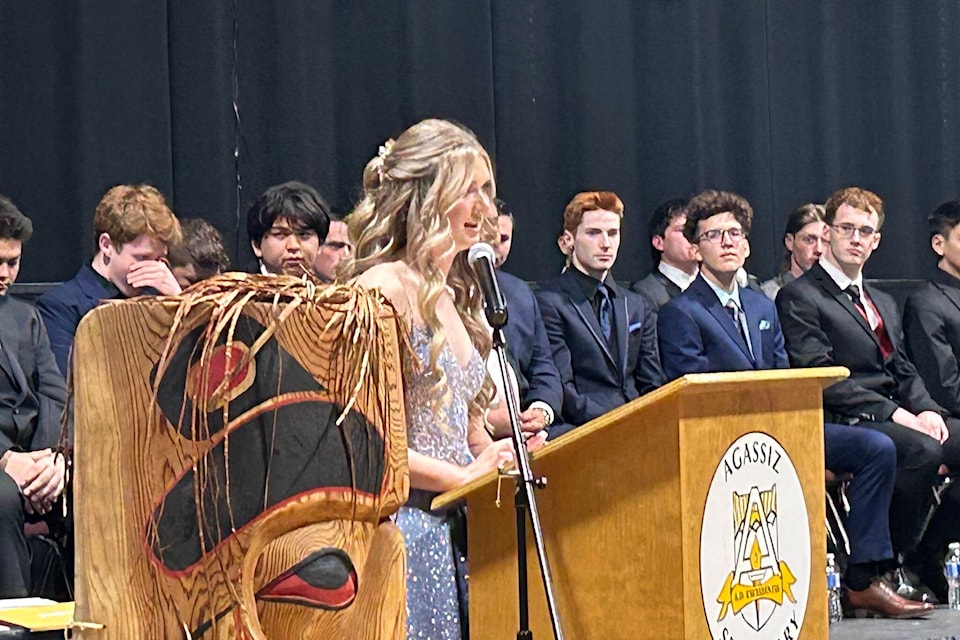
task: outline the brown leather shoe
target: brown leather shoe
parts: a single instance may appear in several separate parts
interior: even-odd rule
[[[935,608],[932,604],[924,602],[915,602],[904,598],[899,595],[884,581],[876,578],[868,588],[862,591],[845,590],[845,608],[854,609],[862,609],[887,618],[905,619],[922,617],[930,613]]]

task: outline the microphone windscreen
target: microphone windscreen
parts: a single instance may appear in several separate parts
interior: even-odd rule
[[[480,242],[471,246],[468,252],[468,261],[472,266],[478,259],[486,257],[493,263],[495,262],[495,254],[493,248],[487,243]]]

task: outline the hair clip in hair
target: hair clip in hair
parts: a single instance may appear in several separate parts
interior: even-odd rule
[[[392,138],[387,140],[384,144],[379,146],[378,153],[378,157],[384,162],[391,152],[395,141]]]
[[[387,140],[384,144],[379,146],[377,155],[379,159],[379,162],[377,167],[378,177],[381,184],[383,183],[384,177],[384,168],[385,162],[392,150],[395,141],[392,138]]]

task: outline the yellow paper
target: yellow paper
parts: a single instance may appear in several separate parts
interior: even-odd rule
[[[26,628],[32,631],[44,631],[64,629],[70,626],[73,620],[75,603],[71,602],[57,603],[53,603],[0,609],[0,623],[11,624]]]

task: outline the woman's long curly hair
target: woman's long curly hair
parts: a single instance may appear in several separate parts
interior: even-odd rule
[[[421,319],[430,332],[429,361],[424,364],[434,380],[432,402],[435,408],[441,406],[449,393],[449,383],[436,362],[446,339],[435,310],[438,299],[446,286],[452,287],[457,310],[473,343],[485,360],[491,348],[491,336],[483,318],[483,298],[465,252],[455,256],[447,280],[436,264],[456,251],[446,213],[467,193],[471,184],[475,160],[482,158],[493,176],[490,158],[473,133],[458,125],[444,120],[428,119],[411,126],[393,142],[388,142],[366,166],[363,175],[364,196],[346,220],[355,249],[352,258],[341,263],[339,273],[354,277],[379,264],[404,260],[422,279],[415,303]],[[481,392],[471,403],[469,416],[474,417],[485,409],[494,395],[493,381],[487,376]]]

